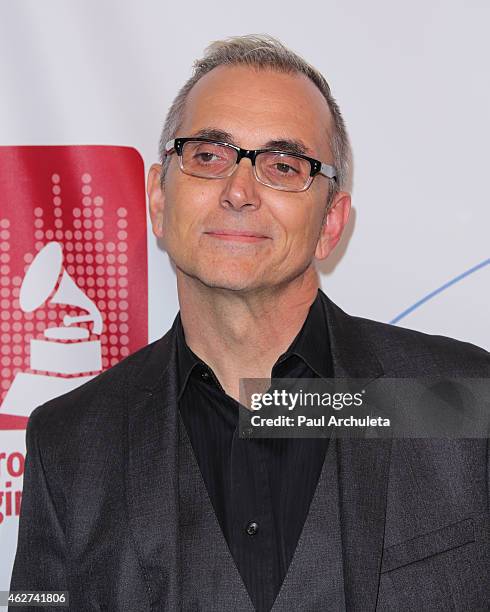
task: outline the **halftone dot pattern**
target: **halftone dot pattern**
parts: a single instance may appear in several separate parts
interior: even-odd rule
[[[64,270],[84,293],[95,303],[103,317],[103,330],[100,336],[90,334],[90,340],[101,340],[102,365],[103,369],[113,366],[129,354],[128,297],[128,270],[127,266],[128,234],[127,209],[121,206],[116,209],[116,227],[112,227],[112,240],[106,240],[104,216],[104,196],[94,192],[93,177],[89,172],[81,172],[80,177],[79,198],[74,207],[64,210],[63,173],[55,171],[50,175],[50,205],[33,207],[32,223],[33,250],[23,255],[22,267],[25,274],[40,250],[51,241],[57,241],[62,245]],[[44,333],[48,327],[62,327],[65,315],[75,316],[84,315],[86,311],[61,304],[53,304],[49,298],[33,312],[27,313],[21,310],[19,300],[20,289],[24,276],[12,275],[11,262],[11,243],[16,238],[12,235],[10,218],[0,218],[0,341],[0,406],[11,383],[18,372],[34,372],[30,368],[30,343],[32,339],[46,340]],[[79,322],[78,326],[92,330],[92,322]],[[52,376],[63,376],[55,373],[35,371]]]

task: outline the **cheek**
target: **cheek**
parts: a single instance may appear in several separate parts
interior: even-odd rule
[[[323,216],[323,211],[320,207],[318,200],[314,201],[311,196],[297,201],[287,202],[288,206],[283,206],[277,212],[276,219],[283,229],[285,240],[290,245],[294,244],[296,249],[302,247],[309,251],[313,243],[316,243],[320,229]]]
[[[203,192],[195,189],[184,184],[168,188],[166,195],[166,204],[164,212],[164,220],[165,226],[170,234],[174,236],[191,236],[195,228],[202,224],[203,214],[205,210]]]

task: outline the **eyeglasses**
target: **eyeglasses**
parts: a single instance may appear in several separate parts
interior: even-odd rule
[[[243,149],[229,143],[194,137],[195,138],[175,138],[165,144],[165,154],[169,155],[176,152],[179,157],[179,164],[182,171],[186,174],[202,178],[217,179],[229,177],[234,173],[241,159],[246,158],[250,159],[253,167],[256,180],[262,184],[278,190],[297,192],[306,191],[317,174],[321,174],[330,179],[337,180],[337,175],[335,167],[304,155],[268,149],[251,150]]]

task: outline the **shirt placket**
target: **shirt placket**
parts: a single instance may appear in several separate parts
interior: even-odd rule
[[[231,481],[232,553],[253,600],[258,610],[269,610],[275,594],[275,578],[273,574],[275,547],[274,538],[276,537],[272,510],[272,503],[265,455],[260,441],[239,438],[237,426],[234,433],[231,448],[231,466],[230,475]]]

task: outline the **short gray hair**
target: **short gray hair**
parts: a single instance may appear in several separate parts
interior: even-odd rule
[[[329,190],[328,206],[330,205],[335,193],[347,187],[350,180],[351,150],[348,136],[344,121],[337,103],[331,93],[329,85],[321,73],[277,39],[268,35],[247,35],[233,37],[214,42],[205,49],[204,57],[195,61],[193,67],[193,73],[177,94],[167,114],[161,134],[159,145],[159,153],[162,166],[162,183],[169,163],[165,155],[165,144],[176,136],[182,122],[187,96],[194,85],[206,74],[216,67],[224,65],[243,65],[261,69],[268,68],[287,74],[301,73],[308,77],[319,89],[327,102],[332,118],[332,130],[330,146],[333,157],[333,163],[337,170],[337,182],[332,182],[333,189]]]

